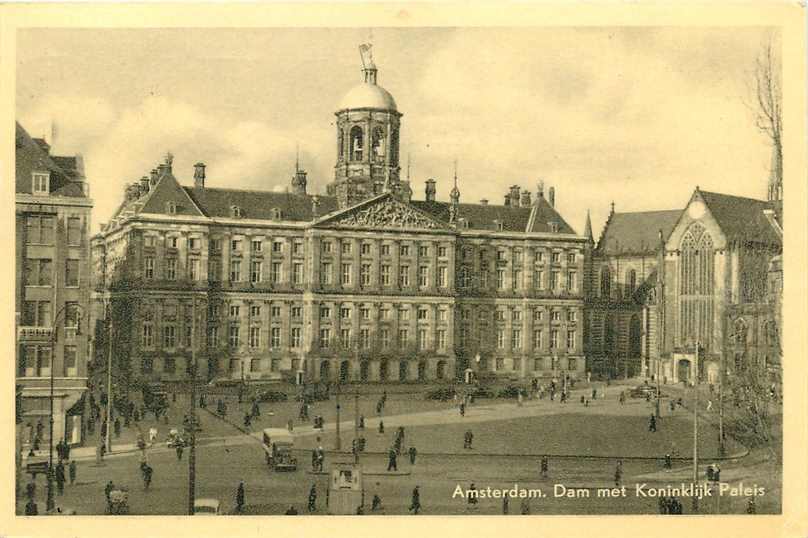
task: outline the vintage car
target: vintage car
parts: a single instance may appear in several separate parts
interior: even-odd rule
[[[294,443],[294,434],[285,429],[279,428],[268,428],[263,430],[262,443],[265,453],[267,463],[272,470],[279,471],[297,471],[297,458],[293,455]]]

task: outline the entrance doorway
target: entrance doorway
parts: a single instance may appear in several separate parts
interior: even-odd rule
[[[426,361],[419,361],[418,366],[418,382],[422,382],[426,380],[426,367],[427,369]]]
[[[407,380],[409,371],[408,362],[404,360],[399,362],[399,381],[404,382]]]
[[[690,379],[690,375],[691,367],[690,361],[685,359],[679,359],[677,367],[677,377],[678,381],[682,382],[683,381],[689,383]]]
[[[369,361],[363,360],[360,364],[360,381],[367,382],[369,378]]]
[[[320,367],[320,381],[330,381],[330,364],[328,360],[322,360]]]

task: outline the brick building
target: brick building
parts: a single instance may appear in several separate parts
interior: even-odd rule
[[[65,439],[72,443],[81,443],[83,399],[87,386],[87,360],[90,346],[86,317],[90,295],[89,231],[92,205],[84,176],[81,156],[51,156],[49,144],[43,139],[32,138],[18,122],[16,126],[15,244],[16,275],[15,285],[17,385],[21,387],[22,424],[42,422],[47,439],[51,397],[50,384],[53,375],[54,441]]]

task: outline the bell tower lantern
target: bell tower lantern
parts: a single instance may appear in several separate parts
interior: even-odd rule
[[[359,47],[362,63],[362,81],[345,95],[336,113],[337,123],[337,155],[334,180],[327,188],[328,194],[337,197],[339,207],[346,207],[383,192],[386,186],[397,193],[400,183],[399,146],[400,119],[402,115],[398,110],[393,95],[377,84],[378,71],[372,57],[371,45],[366,44]]]

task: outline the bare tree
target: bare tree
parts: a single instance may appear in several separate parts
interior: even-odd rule
[[[777,42],[770,38],[763,47],[756,60],[754,77],[755,85],[754,89],[755,101],[753,108],[757,128],[771,140],[773,150],[772,167],[772,174],[779,185],[782,180],[782,97],[780,56],[777,47]]]

